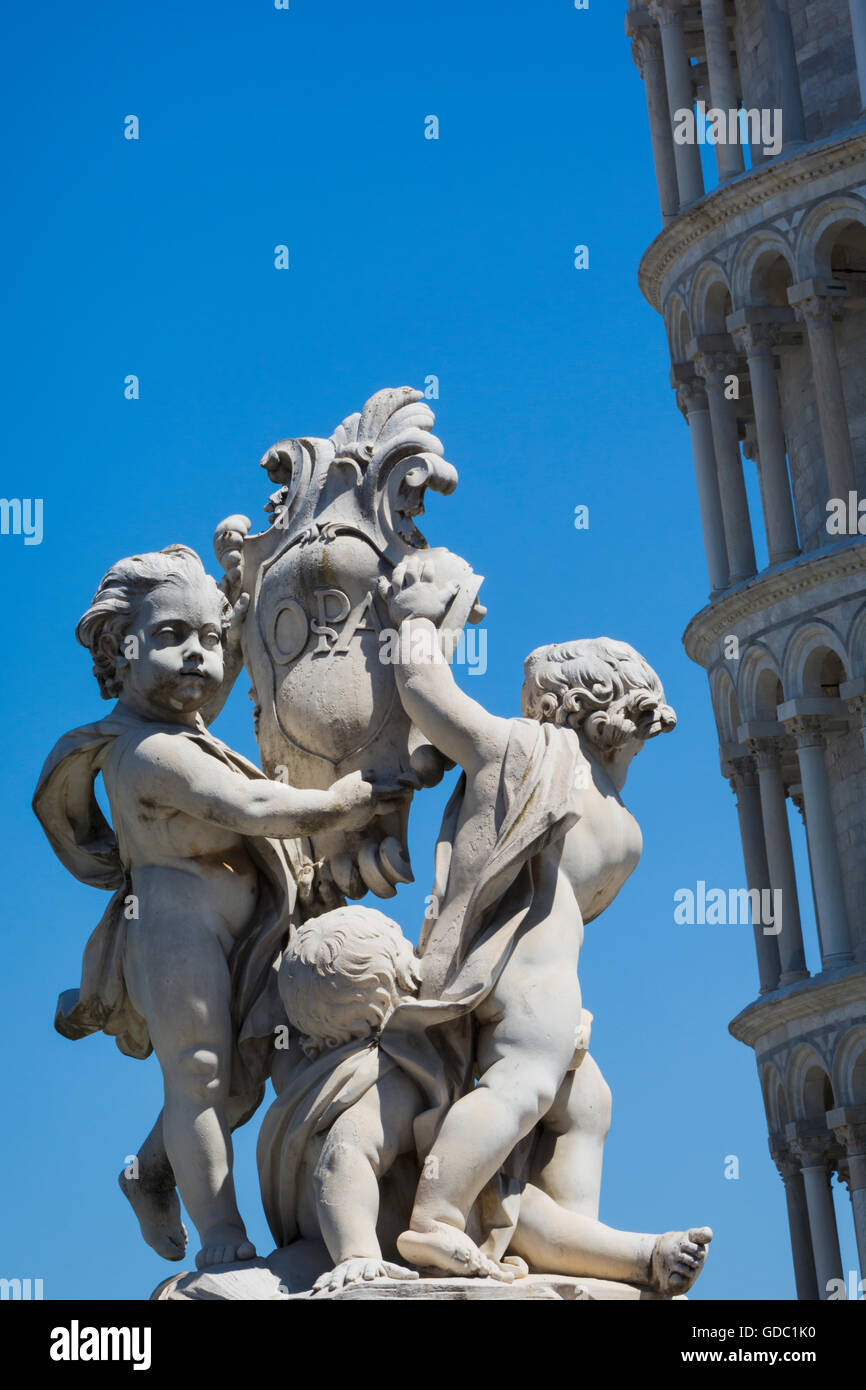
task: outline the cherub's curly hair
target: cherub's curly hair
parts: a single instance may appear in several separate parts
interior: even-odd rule
[[[279,990],[290,1024],[300,1035],[302,1049],[309,1058],[348,1041],[377,1034],[401,996],[415,994],[420,980],[413,948],[396,923],[375,909],[352,905],[329,911],[302,924],[292,935],[279,969]]]
[[[76,636],[79,642],[91,651],[94,671],[103,699],[116,699],[122,692],[122,681],[117,670],[117,659],[123,639],[128,633],[137,607],[143,598],[160,584],[208,577],[198,554],[188,547],[176,544],[157,551],[121,559],[105,574],[90,606],[77,625]],[[222,622],[224,633],[230,621],[231,609],[227,599],[222,595],[224,603]],[[222,594],[213,579],[214,588]]]
[[[598,637],[537,648],[526,658],[522,700],[522,713],[541,722],[552,722],[579,730],[602,751],[610,752],[632,739],[646,740],[676,727],[676,712],[667,704],[659,677],[634,648],[623,642]]]

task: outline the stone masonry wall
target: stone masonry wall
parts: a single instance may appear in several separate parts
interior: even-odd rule
[[[846,0],[789,0],[789,10],[796,51],[808,140],[820,139],[856,120],[859,114],[859,97],[849,10]],[[744,102],[747,107],[772,107],[776,104],[774,60],[764,28],[763,0],[737,0],[736,11],[735,41]]]
[[[805,112],[807,140],[818,139],[856,120],[859,114],[859,96],[848,0],[788,0]]]

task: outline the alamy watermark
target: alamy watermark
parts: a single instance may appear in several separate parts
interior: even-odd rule
[[[777,156],[782,150],[783,111],[778,108],[721,109],[713,107],[708,110],[704,101],[698,101],[695,108],[680,108],[675,112],[673,138],[678,145],[695,144],[699,145],[740,144],[760,145],[765,156]]]
[[[851,490],[846,498],[832,498],[827,501],[826,508],[828,514],[825,524],[828,535],[866,535],[866,498],[859,499],[858,492]]]
[[[826,1284],[827,1301],[836,1301],[840,1300],[861,1301],[866,1297],[866,1279],[858,1280],[856,1271],[849,1269],[847,1291],[845,1280],[841,1278],[831,1278]]]
[[[150,1369],[151,1363],[151,1351],[152,1331],[150,1327],[109,1327],[81,1326],[77,1319],[73,1319],[68,1327],[62,1325],[51,1330],[50,1358],[55,1361],[120,1361],[131,1362],[135,1371]]]
[[[0,1277],[0,1301],[17,1300],[24,1301],[45,1299],[43,1290],[44,1282],[43,1278],[17,1278]]]
[[[782,889],[708,888],[705,881],[698,880],[695,889],[679,888],[674,893],[674,922],[681,925],[762,925],[764,935],[777,936],[782,929]]]
[[[469,675],[483,675],[487,669],[487,629],[473,627],[458,630],[440,629],[434,635],[429,628],[408,628],[404,625],[400,630],[385,628],[379,632],[379,660],[384,665],[409,665],[414,663],[435,664],[452,664],[467,667]]]
[[[43,535],[43,498],[0,498],[0,535],[23,535],[25,545],[38,545],[42,543]]]

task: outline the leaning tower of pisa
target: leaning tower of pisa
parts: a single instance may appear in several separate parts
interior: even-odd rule
[[[754,1049],[766,1111],[770,1152],[784,1185],[798,1298],[839,1297],[844,1284],[832,1183],[834,1175],[848,1187],[862,1275],[866,1278],[866,465],[866,0],[630,0],[626,26],[645,88],[662,226],[639,266],[642,292],[663,317],[669,343],[672,387],[689,431],[710,593],[683,636],[687,653],[707,672],[718,733],[721,771],[734,793],[748,889],[781,894],[781,931],[753,910],[758,995],[729,1025],[734,1036]],[[810,874],[796,879],[794,849],[804,835]]]

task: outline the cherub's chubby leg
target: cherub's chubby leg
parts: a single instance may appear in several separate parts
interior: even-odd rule
[[[532,1269],[641,1284],[663,1294],[686,1293],[702,1270],[712,1232],[706,1227],[655,1235],[614,1230],[598,1221],[603,1148],[610,1124],[611,1093],[590,1053],[586,1053],[575,1070],[568,1073],[541,1125],[530,1181],[522,1195],[518,1226],[509,1251],[523,1258]]]
[[[225,952],[217,934],[200,925],[167,914],[129,934],[125,966],[128,988],[133,1004],[147,1021],[151,1039],[162,1069],[165,1089],[163,1132],[166,1153],[184,1203],[198,1231],[202,1247],[197,1257],[198,1267],[252,1258],[255,1254],[238,1211],[232,1175],[232,1149],[227,1108],[232,1049],[232,1029],[229,1006],[230,978]]]
[[[125,1167],[118,1176],[119,1186],[131,1205],[139,1222],[142,1236],[146,1243],[165,1259],[174,1261],[182,1259],[186,1249],[187,1232],[182,1220],[174,1173],[165,1150],[162,1111],[136,1156],[136,1170],[131,1175]]]
[[[166,1152],[163,1130],[163,1111],[136,1155],[136,1174],[130,1174],[126,1165],[118,1176],[118,1185],[132,1207],[139,1222],[142,1239],[166,1260],[181,1260],[186,1250],[188,1235],[182,1217],[175,1176]],[[228,1125],[232,1133],[250,1114],[250,1097],[245,1096],[229,1097],[226,1109]]]
[[[568,1072],[550,1109],[543,1119],[531,1175],[532,1183],[565,1209],[594,1219],[598,1218],[604,1146],[610,1128],[611,1110],[611,1092],[591,1054],[586,1053],[573,1071]]]
[[[510,1280],[514,1273],[486,1261],[464,1231],[469,1211],[485,1184],[495,1175],[518,1142],[532,1130],[554,1101],[574,1051],[576,1031],[580,1020],[580,992],[576,972],[577,942],[564,947],[561,925],[544,922],[518,944],[493,996],[485,1008],[477,1043],[478,1085],[450,1108],[437,1136],[419,1184],[409,1230],[398,1239],[398,1250],[413,1263],[463,1274],[494,1274]]]
[[[709,1228],[695,1228],[685,1232],[670,1232],[660,1236],[615,1230],[592,1218],[565,1209],[531,1184],[527,1184],[521,1196],[519,1221],[508,1251],[522,1257],[532,1270],[614,1280],[648,1287],[661,1294],[674,1295],[685,1293],[696,1280],[703,1266],[712,1233]]]

